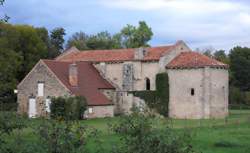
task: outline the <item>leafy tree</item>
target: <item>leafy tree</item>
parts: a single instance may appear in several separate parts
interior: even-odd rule
[[[118,35],[120,38],[121,42],[121,46],[124,48],[132,48],[150,46],[146,43],[152,38],[153,34],[153,33],[150,27],[149,28],[145,21],[140,21],[139,24],[139,26],[137,27],[130,25],[128,25],[122,29],[120,33]]]
[[[87,45],[89,49],[112,49],[113,44],[112,40],[112,36],[106,31],[102,32],[101,32],[96,35],[94,35],[90,36],[87,42]]]
[[[69,48],[73,46],[75,46],[80,50],[86,50],[107,49],[128,48],[144,47],[148,45],[149,47],[148,42],[152,38],[153,34],[151,29],[144,21],[140,21],[138,27],[136,27],[132,25],[128,25],[122,29],[119,33],[112,35],[106,31],[100,32],[95,35],[88,35],[82,32],[78,32],[73,34],[68,41],[66,47]]]
[[[217,50],[219,51],[215,51],[213,55],[213,57],[217,60],[227,64],[229,64],[229,57],[226,55],[225,50]]]
[[[88,42],[89,37],[88,35],[81,31],[79,32],[77,32],[72,35],[67,42],[66,48],[70,48],[70,47],[74,46],[80,50],[85,50],[89,49],[87,45],[87,40]]]
[[[238,87],[243,91],[250,91],[250,48],[244,47],[245,48],[240,47],[236,47],[231,50],[229,55],[230,59],[230,69],[232,73],[234,79],[232,83],[237,87]]]
[[[16,25],[18,26],[14,26],[16,30],[19,34],[18,44],[16,49],[15,51],[20,54],[23,60],[21,66],[19,73],[17,78],[19,81],[24,78],[24,77],[38,61],[42,58],[46,58],[48,53],[46,44],[43,41],[37,32],[35,28],[30,26],[24,25]]]
[[[58,27],[60,28],[56,28],[51,31],[50,40],[51,38],[51,44],[57,51],[61,51],[65,48],[63,46],[64,44],[64,36],[66,35],[65,30],[64,28]]]
[[[39,59],[47,57],[47,49],[46,45],[43,40],[42,34],[38,32],[38,30],[33,27],[25,25],[12,25],[4,23],[0,23],[0,92],[1,102],[5,103],[12,102],[16,101],[13,91],[16,87],[17,83],[22,80],[25,75],[29,72],[34,65]]]

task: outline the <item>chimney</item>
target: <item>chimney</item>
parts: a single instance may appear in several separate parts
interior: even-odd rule
[[[139,48],[137,48],[134,53],[134,58],[138,60],[140,60],[144,58],[145,55],[146,57],[147,51],[145,48],[141,47]]]
[[[78,84],[78,72],[76,63],[72,63],[74,64],[70,64],[69,67],[69,82],[71,86],[77,86]]]

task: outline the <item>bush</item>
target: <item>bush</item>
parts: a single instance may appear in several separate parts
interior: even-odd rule
[[[38,135],[39,141],[39,147],[41,148],[42,152],[43,153],[75,153],[79,152],[84,153],[86,152],[86,145],[89,139],[90,138],[94,138],[95,136],[95,131],[86,126],[82,125],[76,121],[76,122],[69,121],[65,122],[60,122],[56,120],[43,120],[38,128],[38,129],[35,130],[35,134]]]
[[[84,97],[76,96],[74,97],[70,97],[66,98],[64,97],[52,98],[51,102],[51,115],[50,113],[51,118],[61,120],[77,120],[82,119],[84,113],[86,109],[87,105],[86,99]]]
[[[13,134],[15,130],[15,134],[16,133],[20,132],[22,129],[26,127],[25,120],[25,118],[13,112],[1,112],[0,117],[0,151],[1,153],[4,152],[8,153],[9,152],[19,152],[17,151],[18,145],[16,145],[22,143],[22,141],[18,138],[20,137],[15,137],[13,138],[12,134]],[[14,139],[14,143],[10,144],[10,139],[7,139],[5,138],[9,136],[13,141]]]
[[[0,102],[0,111],[16,111],[17,109],[17,105],[19,105],[15,102],[5,103],[7,102]]]
[[[112,128],[113,131],[120,135],[121,139],[121,143],[114,148],[113,153],[193,153],[194,151],[191,144],[191,136],[186,133],[183,134],[175,131],[168,127],[164,128],[164,130],[160,131],[154,128],[153,129],[152,117],[137,113],[133,113],[132,115],[123,117],[118,124],[113,125]]]
[[[250,105],[250,92],[248,91],[242,91],[238,88],[233,86],[230,86],[229,91],[229,103],[232,105],[239,105],[240,107],[244,106],[249,107]]]

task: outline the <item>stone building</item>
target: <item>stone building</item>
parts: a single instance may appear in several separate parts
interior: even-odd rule
[[[169,116],[173,118],[191,118],[195,119],[202,118],[221,118],[227,116],[228,112],[228,74],[227,65],[195,52],[192,52],[188,46],[181,40],[172,45],[156,47],[106,50],[84,51],[80,51],[73,47],[69,49],[53,60],[40,60],[37,64],[18,86],[18,99],[19,107],[18,109],[20,113],[27,113],[31,116],[38,116],[45,115],[50,112],[48,108],[51,97],[79,95],[86,97],[88,104],[88,109],[85,115],[90,118],[97,117],[109,117],[115,114],[125,113],[130,113],[130,110],[133,105],[145,104],[143,100],[130,94],[128,91],[156,90],[155,78],[157,73],[168,73],[169,77],[169,90],[170,94],[169,105]]]

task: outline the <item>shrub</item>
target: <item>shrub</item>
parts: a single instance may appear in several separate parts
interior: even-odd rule
[[[88,140],[87,137],[91,137],[93,138],[95,134],[94,131],[86,126],[79,124],[76,120],[76,122],[69,121],[65,122],[60,122],[56,120],[43,120],[43,121],[36,131],[35,129],[36,135],[38,135],[39,141],[39,146],[41,149],[43,153],[69,153],[86,152],[86,148],[85,147]]]
[[[51,115],[50,113],[51,118],[61,120],[77,120],[82,118],[87,106],[86,100],[84,97],[76,96],[74,97],[70,97],[66,98],[64,97],[52,98],[51,109]]]
[[[152,117],[137,113],[133,113],[132,115],[126,116],[120,120],[120,122],[112,126],[112,130],[119,134],[121,138],[121,143],[113,149],[113,153],[190,153],[194,152],[191,143],[191,136],[186,133],[182,134],[175,131],[168,127],[167,127],[162,131],[156,130],[158,129],[153,128]]]
[[[17,148],[17,144],[23,143],[22,142],[20,139],[20,137],[14,137],[11,135],[15,132],[14,131],[17,133],[21,130],[26,127],[25,121],[24,117],[17,114],[13,112],[1,112],[0,117],[0,152],[16,152],[18,147]],[[9,143],[9,139],[6,139],[9,135],[13,141],[15,142],[10,145]]]

